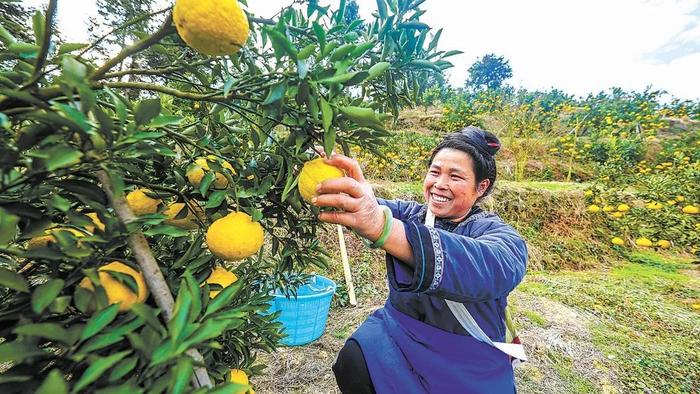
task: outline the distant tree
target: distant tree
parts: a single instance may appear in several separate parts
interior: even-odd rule
[[[508,60],[501,56],[497,56],[494,54],[488,54],[477,60],[468,70],[469,78],[466,83],[466,88],[474,90],[479,90],[490,89],[494,90],[502,87],[504,81],[512,77],[512,70]]]
[[[349,24],[358,19],[359,19],[359,6],[355,0],[350,0],[347,4],[345,10],[344,19],[347,25],[348,24]]]

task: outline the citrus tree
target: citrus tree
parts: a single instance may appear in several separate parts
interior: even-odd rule
[[[297,186],[300,167],[318,153],[359,146],[373,150],[387,134],[383,114],[413,103],[420,75],[450,67],[428,26],[420,21],[422,0],[379,0],[372,20],[345,19],[345,0],[335,11],[312,0],[306,7],[286,7],[273,19],[260,18],[241,10],[236,1],[179,0],[170,8],[136,16],[91,43],[60,43],[54,29],[56,0],[49,1],[46,12],[34,14],[28,40],[19,41],[7,29],[0,27],[0,339],[0,391],[5,392],[192,392],[197,391],[252,392],[246,376],[262,372],[255,360],[256,351],[272,351],[281,337],[279,324],[266,312],[273,287],[293,292],[307,268],[326,265],[326,256],[316,237],[318,226],[314,210],[301,199]],[[96,48],[109,36],[129,31],[140,39],[101,58]],[[153,30],[143,20],[161,21]]]

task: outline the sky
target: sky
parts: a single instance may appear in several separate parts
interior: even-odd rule
[[[493,0],[487,1],[427,0],[420,8],[428,11],[420,19],[432,27],[434,31],[444,28],[438,48],[442,50],[460,50],[465,53],[448,59],[456,66],[448,71],[449,81],[455,86],[462,86],[468,75],[469,66],[486,54],[492,53],[507,58],[513,70],[513,77],[506,82],[517,88],[545,90],[556,88],[579,97],[607,90],[614,86],[629,90],[642,91],[649,86],[656,90],[664,90],[676,98],[700,100],[700,0]],[[87,36],[86,22],[88,17],[96,14],[95,0],[59,0],[58,22],[66,41],[84,42]],[[248,0],[248,11],[258,16],[271,17],[292,0]],[[361,16],[368,20],[376,7],[376,0],[357,0]],[[24,4],[45,7],[47,0],[25,0]],[[319,4],[337,7],[339,0],[319,0]],[[162,4],[171,3],[166,0],[157,0]]]

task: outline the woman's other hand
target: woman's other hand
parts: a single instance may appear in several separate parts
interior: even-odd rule
[[[384,224],[384,215],[375,197],[371,186],[365,179],[357,161],[346,156],[334,153],[329,159],[325,159],[326,163],[337,167],[345,171],[348,176],[344,177],[326,180],[317,186],[318,196],[311,201],[314,205],[320,207],[332,207],[338,211],[322,212],[319,216],[320,221],[339,224],[349,227],[361,236],[373,242],[377,240],[381,234]]]

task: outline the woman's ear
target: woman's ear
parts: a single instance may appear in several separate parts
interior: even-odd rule
[[[479,197],[483,196],[483,195],[486,191],[490,185],[490,180],[488,179],[483,179],[479,184],[477,188],[477,192],[479,195]]]

